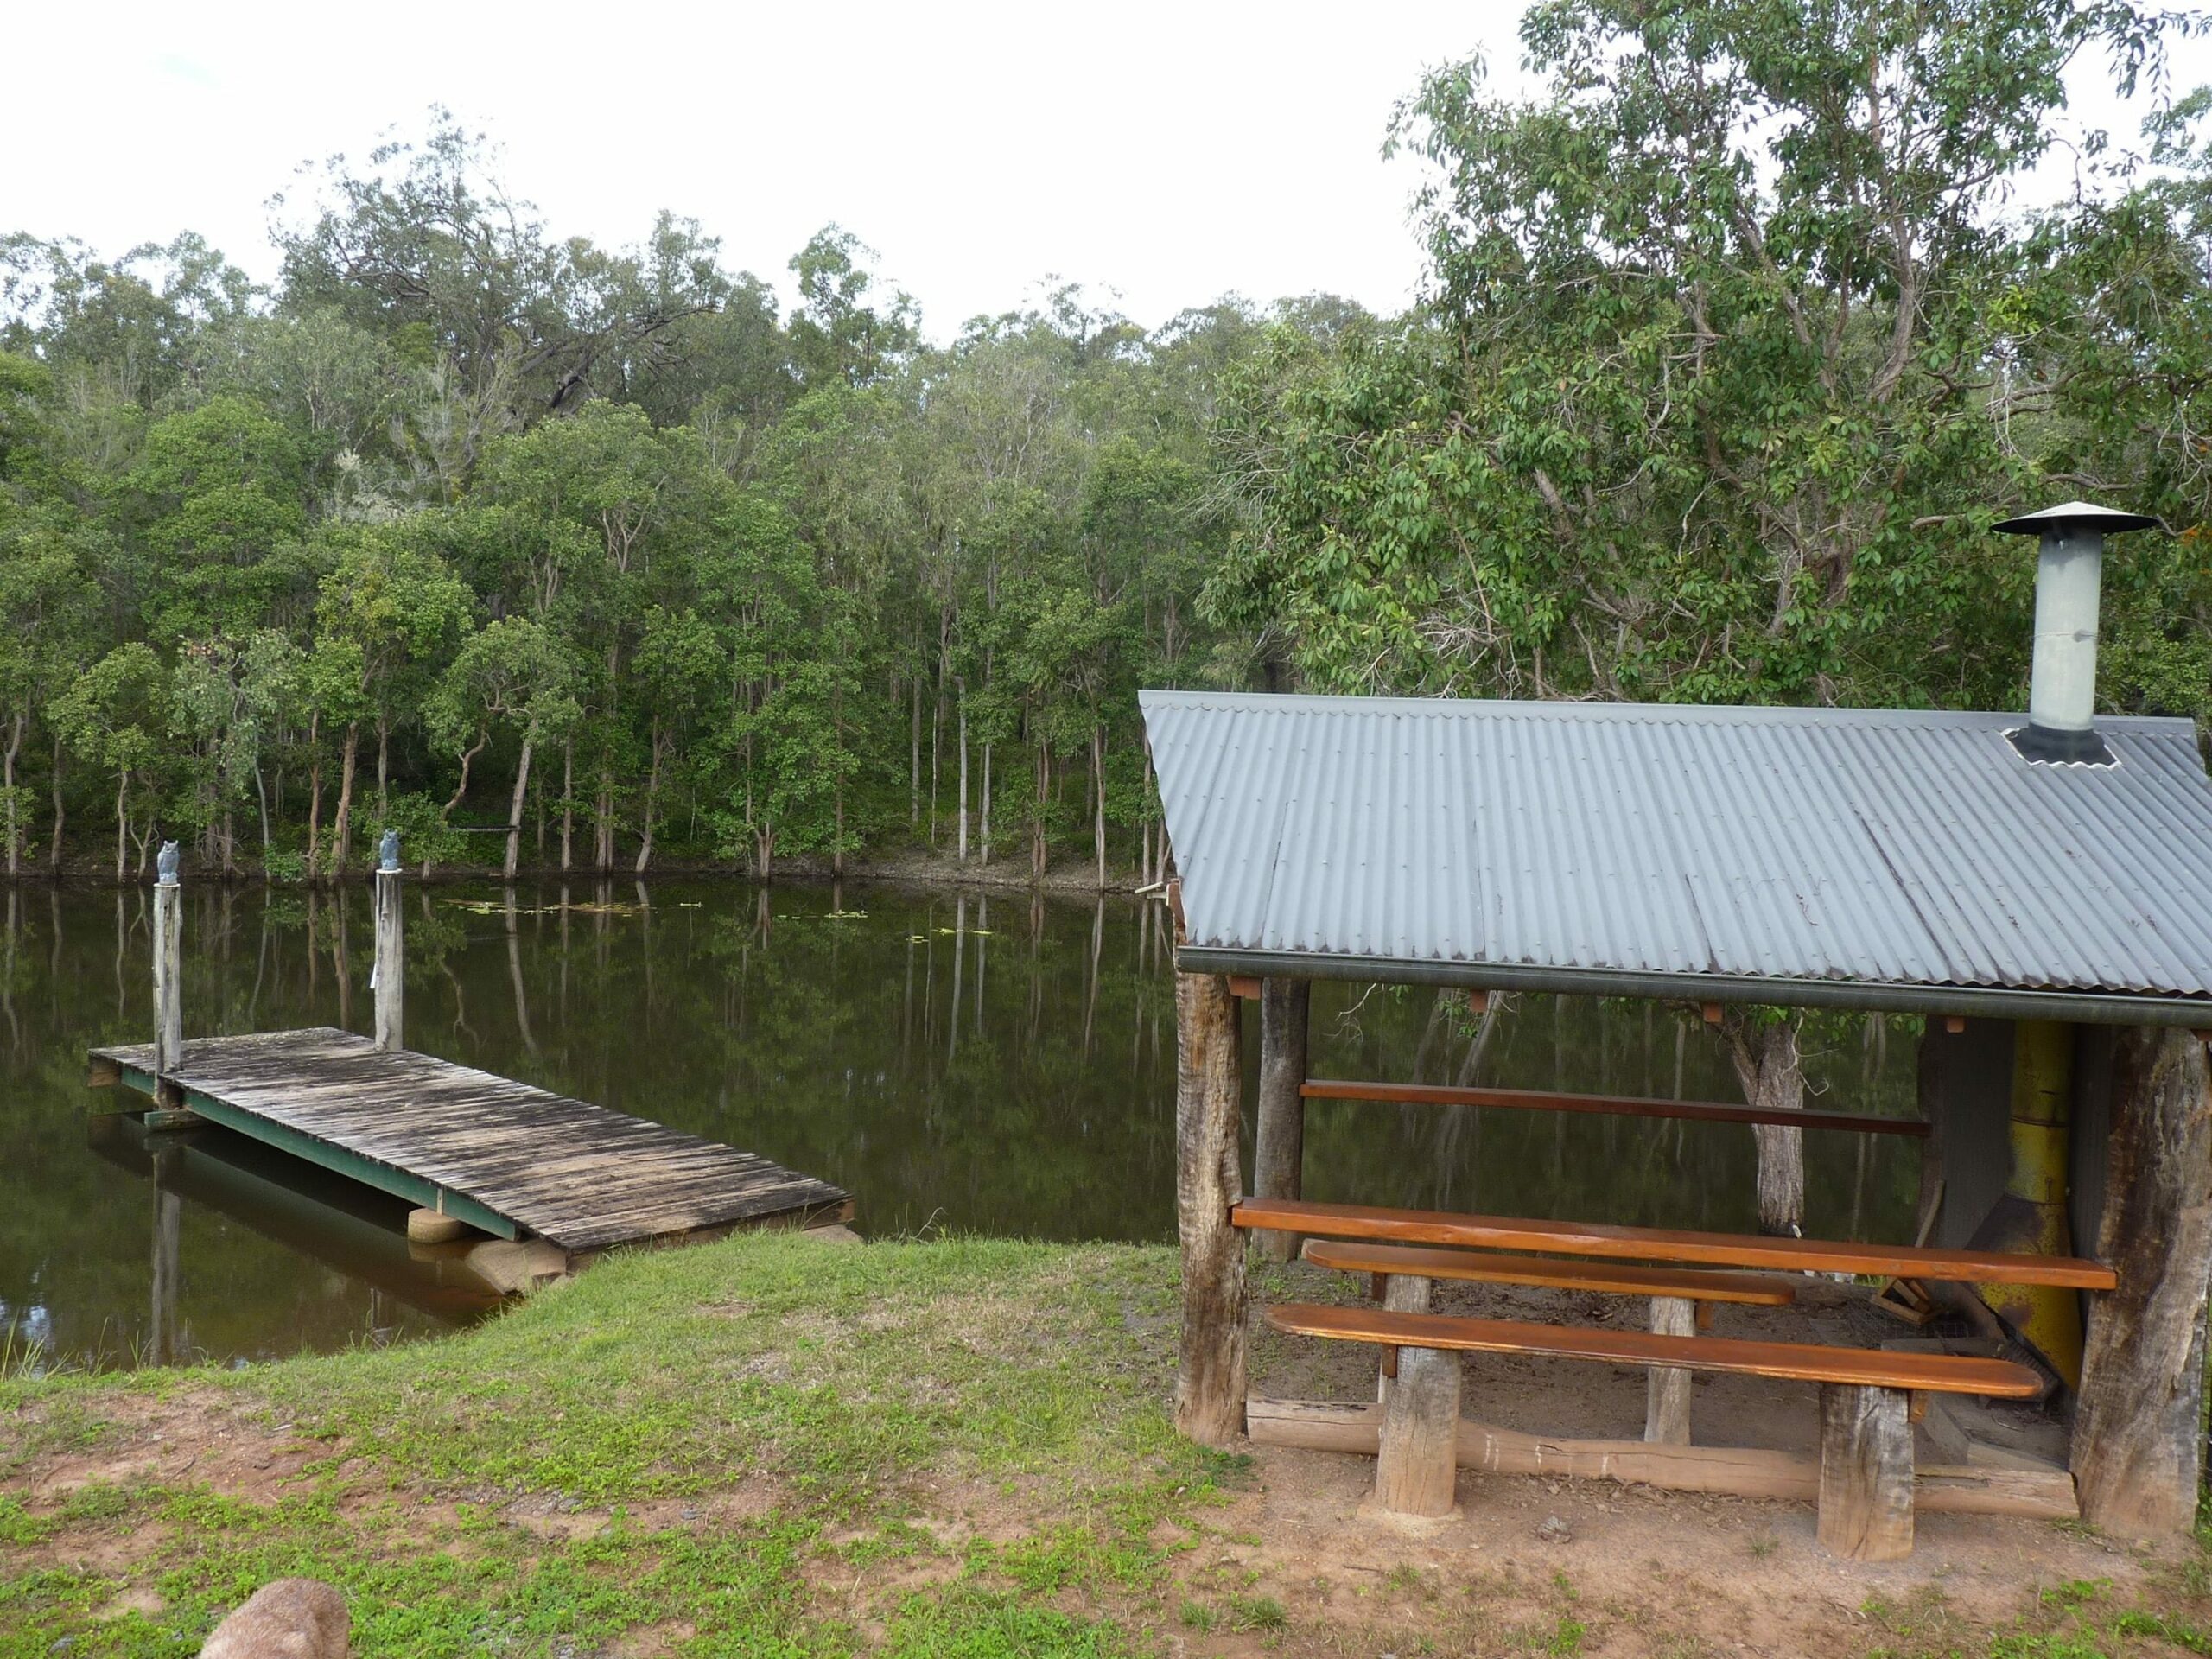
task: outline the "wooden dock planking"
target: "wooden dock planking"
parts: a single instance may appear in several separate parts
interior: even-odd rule
[[[848,1217],[851,1200],[842,1190],[747,1153],[496,1075],[410,1051],[378,1051],[368,1038],[328,1027],[190,1040],[167,1078],[201,1116],[505,1236],[535,1234],[575,1254],[737,1225],[791,1225]],[[154,1047],[149,1043],[92,1050],[96,1078],[115,1068],[124,1082],[152,1093]]]

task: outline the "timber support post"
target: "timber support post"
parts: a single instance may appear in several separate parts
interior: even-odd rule
[[[1909,1558],[1914,1541],[1915,1465],[1909,1393],[1898,1389],[1828,1383],[1820,1389],[1820,1460],[1816,1536],[1822,1548],[1844,1560],[1891,1561]]]
[[[1694,1373],[1680,1367],[1653,1366],[1648,1369],[1646,1421],[1643,1438],[1647,1444],[1685,1446],[1691,1444],[1691,1420]],[[1655,1334],[1687,1337],[1696,1335],[1698,1305],[1688,1297],[1655,1296],[1650,1299],[1650,1329]]]
[[[181,995],[181,912],[178,845],[173,842],[164,843],[158,855],[153,909],[154,1099],[157,1106],[175,1109],[182,1105],[181,1095],[172,1077],[181,1065],[182,1043]]]
[[[2084,1520],[2120,1537],[2186,1534],[2193,1524],[2203,1464],[2202,1423],[2208,1281],[2212,1281],[2212,1085],[2205,1046],[2193,1033],[2177,1028],[2133,1027],[2122,1030],[2114,1046],[2105,1192],[2097,1254],[2117,1274],[2116,1288],[2092,1296],[2069,1459]]]
[[[1230,1215],[1241,1195],[1241,1026],[1238,1008],[1226,978],[1214,974],[1178,974],[1177,1193],[1182,1300],[1175,1419],[1179,1432],[1201,1445],[1231,1446],[1243,1434],[1248,1341],[1244,1246]]]
[[[1300,1090],[1307,1079],[1310,981],[1268,977],[1261,988],[1260,1052],[1254,1192],[1259,1198],[1301,1198],[1305,1102]],[[1293,1232],[1268,1230],[1257,1233],[1258,1246],[1271,1261],[1287,1262],[1295,1256],[1300,1238]]]
[[[1387,1351],[1379,1393],[1382,1408],[1373,1503],[1382,1513],[1430,1517],[1451,1515],[1455,1506],[1457,1446],[1461,1407],[1462,1361],[1458,1352],[1408,1347]],[[1423,1314],[1430,1311],[1433,1281],[1419,1275],[1390,1275],[1383,1295],[1386,1310]]]
[[[372,982],[374,1001],[374,1043],[378,1052],[396,1052],[404,1049],[404,922],[401,906],[399,839],[397,831],[387,830],[382,839],[378,865],[373,878],[375,955]]]

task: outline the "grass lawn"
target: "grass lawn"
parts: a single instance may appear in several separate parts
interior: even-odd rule
[[[1334,1534],[1373,1535],[1349,1515],[1365,1474],[1353,1460],[1276,1452],[1257,1459],[1201,1452],[1172,1433],[1173,1250],[969,1241],[847,1245],[759,1235],[681,1251],[620,1257],[474,1331],[436,1342],[223,1372],[192,1370],[0,1382],[0,1656],[189,1656],[223,1612],[269,1578],[303,1573],[339,1584],[353,1608],[356,1655],[1081,1655],[1202,1653],[1735,1653],[1739,1630],[1676,1581],[1646,1605],[1599,1553],[1571,1572],[1497,1550],[1465,1571],[1417,1539],[1326,1560]],[[2022,1586],[2000,1618],[1961,1613],[1940,1582],[1847,1583],[1822,1652],[2075,1656],[2212,1650],[2203,1560],[2186,1550],[2147,1559],[2120,1550],[2112,1573]],[[1782,1571],[1755,1542],[1739,1570]],[[1319,1520],[1311,1534],[1294,1528],[1294,1499]]]

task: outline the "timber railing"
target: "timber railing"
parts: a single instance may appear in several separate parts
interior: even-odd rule
[[[1773,1110],[1724,1103],[1647,1098],[1484,1087],[1465,1087],[1354,1080],[1309,1079],[1300,1085],[1299,1094],[1305,1099],[1342,1099],[1403,1103],[1471,1106],[1790,1127],[1926,1137],[1930,1125],[1923,1119],[1808,1110]]]

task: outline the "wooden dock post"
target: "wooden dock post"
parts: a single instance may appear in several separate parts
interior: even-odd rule
[[[165,842],[158,855],[153,910],[153,993],[155,1023],[155,1096],[157,1105],[173,1109],[181,1106],[181,1096],[170,1077],[181,1065],[182,1046],[181,997],[181,916],[178,845]]]
[[[374,1043],[378,1052],[395,1052],[404,1048],[404,922],[401,906],[401,877],[399,838],[396,830],[387,830],[383,836],[378,868],[373,877],[374,906],[374,964],[371,983],[374,1000]]]

